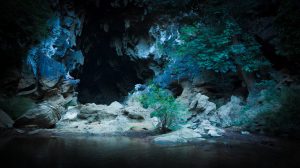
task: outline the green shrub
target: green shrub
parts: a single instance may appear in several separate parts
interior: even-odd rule
[[[272,131],[272,132],[277,133],[277,132],[286,133],[292,133],[296,130],[299,131],[300,127],[300,111],[299,107],[300,101],[300,89],[284,88],[280,91],[279,99],[281,104],[281,107],[277,112],[273,113],[266,113],[264,117],[266,119],[266,123],[269,129],[270,127]]]
[[[22,97],[11,97],[13,98],[1,99],[0,102],[0,108],[4,110],[7,114],[11,116],[12,119],[16,119],[22,115],[29,109],[34,107],[35,103],[31,99]]]
[[[150,85],[149,88],[148,86],[149,90],[148,92],[141,95],[140,100],[140,101],[145,108],[149,107],[154,109],[155,110],[151,113],[151,117],[156,117],[158,118],[160,122],[158,126],[161,131],[165,133],[171,130],[175,130],[179,128],[181,124],[185,122],[187,112],[187,108],[182,104],[179,102],[175,100],[171,93],[164,89],[158,87],[154,85]]]
[[[268,90],[265,94],[265,103],[266,105],[261,108],[256,117],[246,124],[251,130],[262,131],[273,134],[282,134],[286,133],[290,135],[299,134],[300,132],[300,111],[299,107],[300,101],[300,88],[291,88],[285,87],[279,90],[272,89]],[[276,106],[280,106],[277,109]]]

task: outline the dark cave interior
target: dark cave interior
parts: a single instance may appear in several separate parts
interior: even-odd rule
[[[85,103],[91,102],[103,104],[108,104],[114,101],[123,101],[128,94],[133,89],[136,84],[145,83],[145,81],[153,76],[153,72],[148,67],[149,61],[145,60],[133,59],[126,55],[119,56],[111,45],[112,40],[117,37],[122,37],[125,33],[129,34],[133,33],[141,35],[143,34],[147,34],[147,30],[144,25],[141,25],[134,30],[129,30],[127,31],[124,25],[124,20],[128,17],[137,17],[142,14],[144,8],[129,5],[125,8],[112,8],[109,1],[101,1],[101,4],[98,6],[93,3],[81,3],[80,1],[74,4],[80,7],[84,6],[86,13],[86,21],[82,31],[82,35],[78,40],[79,47],[85,52],[85,63],[81,71],[74,75],[80,78],[81,81],[78,87],[79,96],[78,97],[80,102]],[[101,30],[106,23],[107,30]]]

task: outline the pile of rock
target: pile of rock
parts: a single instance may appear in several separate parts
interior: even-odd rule
[[[137,103],[134,106],[133,104],[127,105],[123,105],[118,102],[114,102],[109,105],[98,105],[91,103],[70,107],[62,118],[62,120],[56,124],[59,131],[66,132],[91,133],[95,134],[104,133],[114,133],[130,131],[140,131],[151,130],[155,129],[154,124],[154,120],[150,118],[151,111],[144,109],[141,105]]]

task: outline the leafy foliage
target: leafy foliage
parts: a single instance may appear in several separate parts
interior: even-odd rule
[[[280,103],[280,108],[274,111],[274,106],[270,106],[269,110],[267,110],[259,114],[254,120],[255,125],[251,124],[253,128],[258,128],[262,130],[267,132],[276,134],[277,133],[287,133],[293,135],[298,134],[299,136],[300,130],[300,113],[299,109],[300,97],[300,92],[299,88],[289,88],[285,87],[285,88],[275,91],[273,90],[269,92],[267,100],[272,101],[271,104]]]
[[[253,97],[250,99],[257,100],[249,103],[239,112],[239,116],[234,124],[240,126],[244,126],[248,129],[255,132],[260,131],[265,132],[269,134],[279,134],[300,135],[300,113],[299,109],[300,97],[300,89],[296,87],[287,87],[285,86],[280,89],[276,88],[275,82],[271,80],[269,81],[263,81],[257,84],[266,90],[261,91],[259,96]]]
[[[179,102],[177,102],[173,96],[166,90],[158,87],[154,85],[150,85],[149,87],[149,91],[148,92],[143,94],[140,98],[140,101],[146,109],[147,108],[149,107],[154,109],[155,110],[151,113],[151,117],[156,117],[160,120],[159,127],[160,128],[162,132],[166,132],[169,130],[174,130],[178,128],[185,120],[185,116],[187,111],[185,107]]]
[[[190,25],[186,25],[182,27],[180,31],[181,40],[185,42],[181,45],[179,45],[179,55],[183,56],[186,55],[191,55],[195,57],[198,61],[200,67],[208,70],[212,70],[216,72],[220,72],[225,73],[230,71],[235,72],[237,71],[237,66],[241,66],[244,71],[250,72],[255,71],[269,64],[260,57],[260,47],[253,37],[247,34],[243,33],[241,29],[238,25],[233,19],[229,18],[225,18],[219,23],[210,24],[202,23],[195,23]],[[235,42],[234,36],[240,39]]]

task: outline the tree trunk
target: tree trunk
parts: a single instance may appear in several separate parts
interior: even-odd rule
[[[245,83],[248,91],[250,93],[248,94],[255,92],[255,76],[254,72],[248,72],[244,71],[241,65],[239,65],[236,59],[239,55],[235,55],[233,58],[234,61],[237,67],[238,71],[239,74]],[[238,36],[239,35],[234,35],[233,38],[233,44],[237,44],[239,43]]]
[[[239,76],[242,78],[246,85],[248,92],[251,93],[255,91],[255,76],[253,72],[249,73],[251,72],[247,72],[241,69],[243,68],[239,65],[237,65],[238,69]]]

